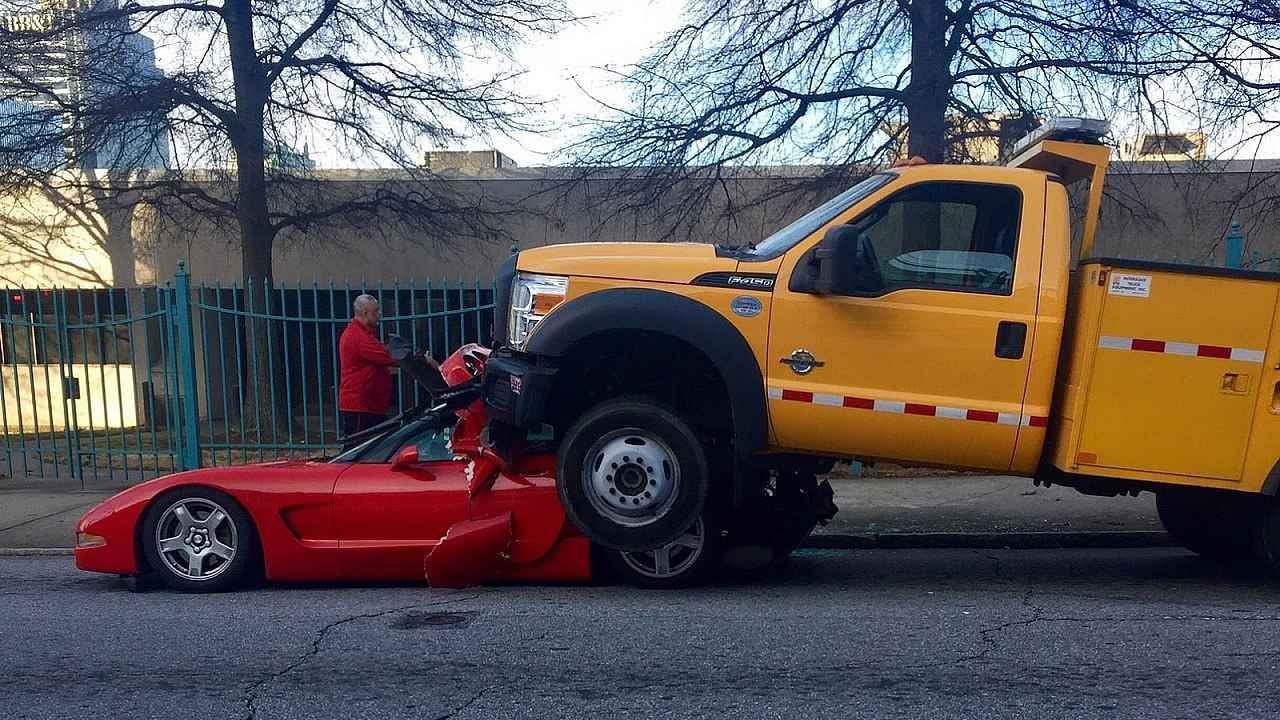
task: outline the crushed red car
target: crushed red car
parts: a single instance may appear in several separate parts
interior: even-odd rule
[[[430,401],[348,439],[348,448],[332,459],[291,460],[180,472],[131,487],[90,510],[78,523],[75,562],[83,570],[155,579],[176,590],[200,592],[227,590],[257,579],[276,581],[426,581],[433,586],[456,587],[486,582],[517,581],[581,582],[593,578],[593,567],[606,566],[631,583],[653,586],[684,584],[698,577],[716,558],[717,535],[706,533],[701,520],[673,543],[643,553],[596,549],[566,518],[556,489],[554,449],[526,440],[505,460],[482,443],[487,417],[479,389],[488,349],[466,345],[434,369],[396,337],[388,345],[406,373],[426,387]]]

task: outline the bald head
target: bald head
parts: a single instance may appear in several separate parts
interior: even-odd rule
[[[380,319],[380,311],[379,304],[376,298],[368,294],[361,294],[355,300],[353,304],[353,315],[356,320],[367,327],[371,329],[376,327]]]

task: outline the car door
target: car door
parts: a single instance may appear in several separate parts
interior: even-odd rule
[[[429,459],[439,439],[433,430],[425,428],[420,432],[403,436],[367,462],[355,463],[339,477],[334,489],[334,504],[340,550],[348,577],[362,579],[410,580],[423,578],[423,563],[426,553],[438,543],[452,525],[470,518],[465,462]],[[393,469],[392,460],[402,448],[416,445],[424,461],[403,468]]]
[[[767,376],[770,414],[778,445],[810,452],[997,470],[1009,468],[1018,434],[1024,426],[1043,424],[1044,420],[1022,414],[1037,299],[1043,226],[1043,175],[1004,172],[1005,181],[955,180],[966,169],[936,167],[920,169],[842,215],[797,246],[783,262],[773,300]],[[815,251],[827,229],[846,223],[859,233],[858,248],[871,247],[869,288],[848,294],[817,294],[790,279],[813,270]]]

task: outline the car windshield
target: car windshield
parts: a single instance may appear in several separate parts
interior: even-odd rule
[[[337,455],[330,458],[327,462],[338,464],[342,464],[355,462],[371,445],[380,441],[385,437],[387,433],[380,433],[354,446],[345,449]]]
[[[781,254],[829,222],[838,215],[897,177],[896,173],[882,172],[873,175],[851,187],[768,237],[746,253],[749,257],[770,258]]]

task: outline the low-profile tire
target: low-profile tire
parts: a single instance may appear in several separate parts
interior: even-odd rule
[[[1219,563],[1235,566],[1247,566],[1256,562],[1254,547],[1255,528],[1259,520],[1259,507],[1255,497],[1192,489],[1172,489],[1157,492],[1156,505],[1158,514],[1166,530],[1175,542],[1204,557]]]
[[[587,411],[565,434],[558,457],[558,491],[567,516],[591,541],[610,550],[643,551],[664,547],[681,537],[703,513],[709,492],[710,476],[701,443],[688,424],[666,408],[646,399],[626,398],[604,402]]]
[[[720,557],[720,538],[714,524],[705,518],[699,518],[689,529],[673,542],[652,550],[630,552],[603,549],[610,572],[621,582],[639,587],[661,589],[687,587],[701,582],[718,566]]]
[[[241,586],[252,578],[260,551],[256,530],[248,513],[230,495],[210,488],[192,486],[172,490],[156,498],[145,513],[139,540],[149,569],[168,587],[185,592],[222,592]]]

